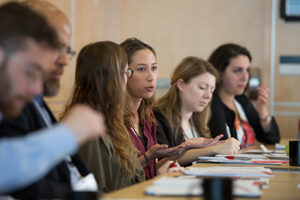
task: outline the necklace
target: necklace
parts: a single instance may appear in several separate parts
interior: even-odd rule
[[[139,134],[134,127],[131,127],[132,130],[137,137],[141,137],[140,136]]]

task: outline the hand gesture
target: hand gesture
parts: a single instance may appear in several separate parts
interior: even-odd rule
[[[106,128],[103,115],[99,112],[97,112],[88,106],[86,105],[76,105],[71,109],[63,119],[61,123],[65,125],[72,130],[79,144],[81,144],[88,140],[92,138],[101,136],[105,134]]]
[[[212,146],[213,149],[214,147],[214,149],[217,155],[218,154],[237,154],[240,149],[240,142],[234,138],[230,138],[226,140],[225,141],[225,142]]]
[[[181,144],[174,147],[168,149],[168,150],[172,150],[172,152],[165,156],[167,159],[172,160],[179,160],[184,154],[189,148],[190,150],[190,144],[189,144],[185,142]]]
[[[224,136],[221,134],[219,135],[214,138],[210,138],[198,137],[190,139],[184,142],[188,144],[190,149],[193,148],[203,148],[217,144],[218,144],[219,140]]]
[[[149,159],[150,160],[152,160],[156,158],[171,157],[175,156],[174,159],[180,155],[185,149],[187,145],[188,144],[182,144],[175,147],[167,148],[169,147],[165,144],[159,145],[161,144],[157,144],[155,145],[154,145],[146,152]]]
[[[261,119],[268,115],[269,115],[269,113],[267,105],[269,98],[270,89],[264,85],[260,85],[262,86],[258,87],[258,95],[257,102],[256,106],[258,114]]]

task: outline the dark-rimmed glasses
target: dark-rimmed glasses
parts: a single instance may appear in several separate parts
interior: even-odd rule
[[[76,51],[72,50],[71,47],[70,47],[63,45],[63,46],[60,51],[60,52],[62,55],[66,55],[68,59],[68,60],[72,60],[76,53]]]
[[[127,78],[129,79],[133,76],[134,70],[132,69],[129,69],[123,73],[126,74]]]

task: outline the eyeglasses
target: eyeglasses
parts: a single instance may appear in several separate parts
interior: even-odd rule
[[[126,75],[128,79],[132,77],[134,72],[134,70],[132,69],[129,69],[123,73],[126,74]]]
[[[76,52],[69,47],[68,47],[64,45],[63,46],[60,51],[60,54],[65,55],[68,57],[68,60],[72,60],[76,53]]]

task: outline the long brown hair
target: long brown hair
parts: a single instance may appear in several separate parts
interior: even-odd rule
[[[121,43],[121,45],[124,49],[127,55],[128,63],[128,65],[130,65],[132,61],[132,57],[136,52],[140,50],[147,49],[151,51],[154,55],[156,58],[156,53],[154,49],[149,45],[135,38],[130,38]],[[153,123],[155,122],[155,119],[152,114],[152,109],[154,105],[155,99],[155,95],[154,95],[149,99],[142,99],[142,101],[139,107],[138,112],[139,117],[144,120],[148,122]],[[133,127],[132,120],[131,120],[134,114],[131,107],[130,108],[130,103],[131,99],[129,95],[126,95],[126,101],[124,119],[125,125],[128,127]]]
[[[98,42],[87,45],[81,50],[77,59],[75,77],[75,84],[71,98],[65,108],[64,115],[76,104],[80,103],[84,103],[103,113],[105,117],[108,132],[107,133],[111,137],[113,145],[117,152],[120,164],[124,166],[128,174],[133,171],[134,159],[137,155],[137,152],[133,144],[124,124],[123,118],[125,94],[124,75],[127,62],[127,57],[125,52],[121,46],[112,42],[106,41],[104,42]]]
[[[181,121],[181,108],[182,104],[179,93],[179,90],[177,86],[177,82],[180,78],[186,83],[188,83],[194,78],[202,74],[207,72],[211,74],[217,78],[218,74],[216,69],[214,69],[212,65],[204,60],[196,57],[186,57],[180,62],[174,71],[171,80],[171,87],[167,93],[156,102],[155,108],[159,110],[166,115],[171,127],[175,134],[182,134]],[[207,125],[210,113],[210,104],[201,112],[193,112],[191,119],[191,123],[193,123],[197,131],[201,133],[205,137],[210,137],[210,131]]]

